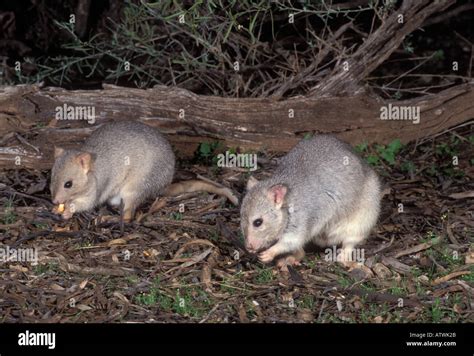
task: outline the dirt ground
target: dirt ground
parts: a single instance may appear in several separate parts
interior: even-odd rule
[[[319,323],[356,322],[386,323],[393,322],[474,322],[474,226],[472,193],[474,189],[474,124],[469,124],[431,139],[404,147],[391,159],[390,147],[357,147],[380,173],[386,187],[379,224],[364,246],[365,264],[351,270],[337,263],[325,261],[324,249],[312,249],[300,265],[283,274],[276,267],[263,265],[243,250],[239,230],[239,209],[222,198],[205,193],[191,194],[170,199],[158,211],[150,212],[151,201],[141,208],[139,222],[126,224],[122,236],[119,224],[105,217],[118,213],[105,206],[91,213],[81,214],[66,222],[52,213],[48,186],[49,173],[23,170],[0,172],[0,245],[18,249],[33,248],[38,252],[38,263],[7,261],[0,264],[0,322],[315,322]],[[249,174],[245,169],[219,169],[207,164],[201,159],[199,163],[182,162],[181,167],[215,180],[242,194]],[[275,158],[259,152],[260,168],[254,175],[261,178],[274,167]]]

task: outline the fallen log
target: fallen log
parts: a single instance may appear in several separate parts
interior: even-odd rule
[[[411,100],[385,102],[376,97],[365,94],[343,97],[295,97],[284,100],[267,98],[255,99],[251,98],[239,99],[197,95],[183,89],[162,87],[144,90],[105,85],[103,90],[78,90],[70,91],[59,88],[43,88],[33,85],[0,88],[0,168],[25,168],[50,169],[53,159],[53,145],[72,147],[82,142],[94,129],[96,125],[112,120],[140,120],[158,128],[170,139],[180,157],[190,157],[200,142],[212,140],[223,140],[228,147],[285,152],[308,133],[332,133],[354,145],[364,141],[386,143],[398,137],[404,143],[435,134],[474,118],[474,84],[462,84],[436,94]],[[82,120],[56,120],[56,112],[64,104],[75,107],[88,106],[95,108],[95,120],[94,125]],[[386,108],[389,104],[400,107],[420,108],[420,119],[418,124],[408,120],[381,120],[381,108]]]
[[[331,133],[354,145],[364,141],[386,143],[396,138],[406,142],[435,134],[466,121],[474,118],[474,84],[463,84],[446,90],[437,94],[411,100],[386,102],[366,94],[346,97],[297,97],[281,100],[268,98],[256,99],[238,99],[196,95],[184,89],[161,87],[145,90],[105,85],[103,90],[78,90],[70,91],[59,88],[42,88],[33,85],[27,86],[6,87],[0,88],[0,168],[26,168],[47,169],[51,168],[53,145],[73,147],[85,139],[98,125],[110,120],[140,120],[158,128],[167,135],[181,157],[190,157],[200,142],[212,140],[223,140],[227,146],[282,152],[286,152],[307,133]],[[56,112],[65,104],[71,107],[89,106],[95,109],[94,124],[82,120],[56,120]],[[381,120],[381,109],[389,105],[401,107],[420,108],[420,119],[418,124],[408,120]]]

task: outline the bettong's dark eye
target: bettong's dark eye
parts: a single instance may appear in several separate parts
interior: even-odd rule
[[[253,222],[253,226],[258,227],[262,225],[263,221],[261,218],[257,218],[259,219],[255,219]]]
[[[64,188],[70,189],[68,188],[71,188],[73,184],[72,181],[67,181],[66,183],[65,181]]]

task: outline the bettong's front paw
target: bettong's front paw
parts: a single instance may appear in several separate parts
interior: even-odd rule
[[[274,259],[276,255],[274,251],[270,248],[262,252],[258,255],[260,262],[265,263],[269,263],[274,260]]]
[[[71,219],[74,213],[69,210],[65,210],[61,215],[64,220],[68,220]]]

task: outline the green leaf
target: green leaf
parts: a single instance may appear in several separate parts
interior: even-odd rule
[[[368,163],[372,165],[376,165],[379,161],[379,158],[377,156],[371,155],[369,156],[368,156],[366,160],[367,160]]]
[[[212,149],[210,143],[206,142],[204,142],[200,144],[199,151],[202,156],[206,157],[210,155]]]
[[[390,164],[392,165],[395,164],[395,154],[387,149],[381,153],[381,157]]]
[[[358,145],[355,146],[355,150],[360,153],[366,151],[368,147],[368,143],[365,139],[363,142]]]
[[[395,154],[399,152],[403,147],[403,145],[400,140],[401,139],[394,139],[387,147],[387,149],[391,152]]]

